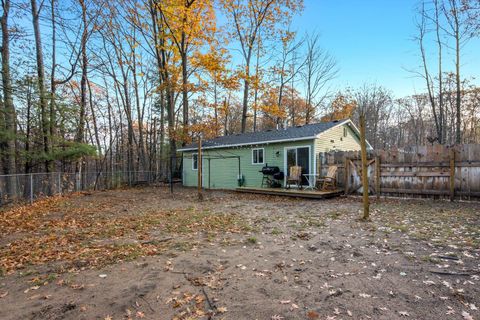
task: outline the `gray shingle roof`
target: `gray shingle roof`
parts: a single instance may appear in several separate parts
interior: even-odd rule
[[[347,121],[349,120],[338,120],[340,121],[325,122],[292,127],[276,130],[270,130],[223,136],[202,142],[202,148],[206,149],[213,148],[219,148],[233,146],[249,145],[263,143],[273,143],[283,141],[309,139],[313,139],[317,135],[335,126]],[[179,149],[179,151],[186,151],[196,149],[198,148],[197,143],[193,143]]]

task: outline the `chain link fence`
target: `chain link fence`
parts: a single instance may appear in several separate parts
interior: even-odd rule
[[[60,172],[0,175],[0,205],[14,201],[27,201],[32,202],[40,198],[59,194],[63,194],[80,191],[110,189],[116,188],[124,186],[147,185],[156,182],[158,178],[155,172],[151,171],[133,171],[131,172],[117,171],[115,172],[93,172],[71,173]]]

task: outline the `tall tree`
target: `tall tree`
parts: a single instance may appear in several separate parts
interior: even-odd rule
[[[434,79],[432,78],[428,62],[425,42],[428,30],[428,20],[430,17],[427,11],[425,2],[422,2],[420,8],[420,15],[417,23],[417,31],[418,33],[415,39],[418,44],[421,56],[422,66],[422,71],[418,74],[425,80],[428,98],[434,120],[436,131],[436,139],[440,142],[443,135],[442,132],[442,125],[441,116],[439,116],[435,91]],[[438,11],[436,10],[434,20],[437,27],[439,24]],[[441,59],[441,49],[439,51],[438,62],[440,67],[439,72],[441,71],[442,60]],[[435,6],[438,10],[438,5],[435,0]],[[441,48],[441,42],[438,42],[438,44]],[[436,33],[440,32],[436,29]],[[438,37],[436,41],[440,41]],[[441,84],[438,88],[442,88]]]
[[[305,123],[310,123],[317,107],[321,104],[327,95],[325,88],[327,85],[338,73],[337,63],[331,55],[319,46],[319,34],[312,34],[307,39],[307,50],[304,68],[302,70],[302,75],[305,92],[307,107],[305,118]]]
[[[222,0],[223,7],[227,14],[232,25],[232,35],[236,38],[240,45],[240,49],[243,60],[243,76],[244,80],[242,108],[241,132],[246,132],[247,125],[249,94],[251,79],[251,74],[250,70],[252,57],[258,40],[260,31],[265,30],[271,32],[275,32],[276,27],[281,24],[289,21],[293,13],[299,10],[303,7],[303,0]]]
[[[3,102],[0,109],[0,117],[2,118],[0,130],[0,140],[2,155],[4,159],[4,172],[7,174],[16,174],[16,143],[15,139],[16,131],[16,118],[15,109],[13,101],[12,83],[10,69],[10,39],[9,26],[10,0],[3,0],[1,1],[3,13],[0,18],[0,22],[2,34],[2,45],[1,49],[2,67]],[[7,192],[11,195],[16,192],[16,178],[12,177],[7,180]]]
[[[188,79],[190,75],[189,66],[189,55],[195,46],[201,46],[209,41],[215,29],[215,17],[213,7],[213,1],[179,0],[170,0],[158,3],[157,6],[161,14],[162,19],[167,31],[166,36],[172,40],[180,57],[182,85],[181,87],[182,99],[183,123],[183,131],[182,144],[184,145],[188,137],[189,115],[189,100],[190,85]]]
[[[462,142],[461,121],[462,114],[461,97],[462,86],[461,73],[461,49],[475,34],[475,30],[477,26],[471,24],[469,9],[470,11],[469,1],[459,0],[447,0],[443,3],[442,10],[447,22],[446,32],[454,40],[455,62],[456,102],[455,100],[456,116],[456,124],[455,141],[458,145]]]
[[[48,105],[48,94],[45,85],[45,72],[44,59],[40,26],[39,19],[41,10],[43,6],[44,2],[42,2],[40,7],[37,6],[37,0],[31,0],[31,11],[34,33],[36,54],[37,76],[37,82],[39,94],[40,113],[41,121],[41,126],[45,164],[45,170],[47,173],[51,171],[51,164],[52,164],[50,151],[49,126],[49,118],[47,113]]]

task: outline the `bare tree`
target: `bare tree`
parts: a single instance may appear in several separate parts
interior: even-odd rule
[[[307,108],[305,116],[305,123],[310,123],[318,106],[322,103],[327,94],[324,90],[329,82],[337,76],[338,72],[337,64],[334,58],[319,46],[319,34],[314,34],[307,37],[307,50],[305,62],[302,71],[302,76],[305,89],[305,95]]]
[[[357,103],[356,118],[359,119],[360,115],[364,114],[367,127],[366,128],[366,135],[367,139],[373,147],[374,149],[385,146],[385,141],[380,133],[384,127],[389,126],[389,119],[393,105],[393,100],[391,92],[384,88],[375,84],[365,84],[353,93],[354,98]]]
[[[418,43],[420,51],[422,63],[422,72],[416,73],[421,76],[425,81],[427,89],[427,94],[435,124],[437,140],[440,142],[443,136],[442,132],[443,128],[443,117],[438,115],[437,102],[435,95],[434,81],[430,73],[427,58],[427,54],[425,46],[426,37],[428,30],[428,19],[431,19],[426,10],[424,1],[422,3],[420,9],[419,19],[417,22],[417,31],[418,33],[414,40]],[[442,45],[439,37],[439,30],[436,28],[437,39],[437,43],[439,47],[439,57],[438,55],[439,72],[441,72],[442,61],[441,54]],[[437,28],[440,28],[439,21],[438,10],[435,10],[435,15],[433,19]],[[443,110],[443,93],[442,96],[442,100],[440,108]],[[435,0],[435,8],[438,9],[437,0]],[[439,91],[444,90],[440,84]],[[441,73],[438,74],[441,78]]]
[[[278,99],[277,104],[279,109],[283,109],[284,91],[287,84],[294,80],[295,76],[301,72],[307,60],[300,62],[299,57],[297,53],[304,43],[305,39],[296,40],[296,33],[286,30],[281,40],[282,44],[282,49],[279,61],[277,62],[278,67],[273,68],[274,72],[278,77]],[[276,126],[282,125],[280,117],[277,117],[276,122]],[[295,120],[293,114],[293,123]]]
[[[468,1],[458,0],[445,0],[442,5],[442,12],[446,19],[447,25],[444,29],[447,34],[454,40],[455,62],[456,101],[455,103],[456,113],[456,120],[455,124],[456,128],[455,135],[455,142],[459,144],[462,142],[461,122],[462,113],[461,98],[462,83],[461,76],[461,48],[475,35],[477,26],[471,23],[470,14],[470,8],[468,5]]]

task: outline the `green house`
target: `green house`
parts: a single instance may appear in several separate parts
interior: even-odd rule
[[[249,187],[261,187],[263,175],[260,171],[265,166],[276,166],[287,176],[289,172],[289,168],[296,165],[302,167],[302,174],[307,175],[301,182],[305,185],[313,184],[313,179],[308,179],[308,174],[315,175],[318,170],[319,153],[337,150],[349,151],[360,150],[360,135],[358,129],[350,119],[337,121],[317,123],[280,129],[224,136],[202,142],[202,184],[204,188],[221,189],[234,189],[240,186]],[[197,186],[199,161],[197,144],[190,144],[178,150],[182,152],[183,168],[182,177],[184,186]],[[280,180],[280,184],[285,184],[285,180]]]

